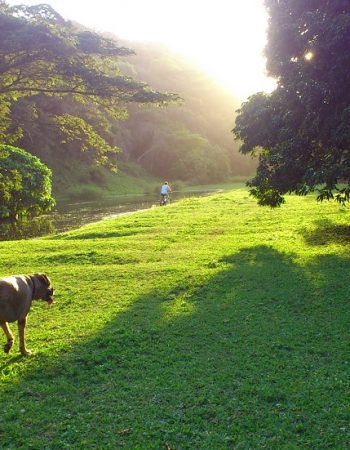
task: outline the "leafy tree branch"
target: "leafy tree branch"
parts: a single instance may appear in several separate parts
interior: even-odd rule
[[[269,95],[258,93],[248,99],[239,109],[234,132],[236,139],[241,140],[241,153],[259,154],[259,164],[256,176],[250,183],[251,192],[262,205],[278,206],[282,204],[284,194],[294,192],[300,196],[317,190],[319,200],[334,199],[342,203],[349,201],[350,183],[350,76],[350,54],[348,50],[350,35],[350,3],[343,0],[326,1],[264,0],[270,16],[270,21],[266,51],[268,73],[277,79],[277,89]]]
[[[0,137],[3,142],[14,142],[21,134],[21,124],[16,130],[13,116],[14,106],[20,101],[27,98],[26,103],[36,99],[38,95],[52,96],[58,99],[69,97],[79,103],[93,105],[100,109],[104,109],[106,114],[118,118],[125,114],[125,105],[129,103],[163,105],[178,101],[179,97],[175,94],[162,93],[152,89],[145,83],[123,75],[118,68],[118,58],[133,54],[133,51],[123,46],[118,46],[116,41],[84,29],[64,19],[48,5],[27,6],[23,5],[10,7],[4,1],[0,1],[0,115],[2,122],[0,129]],[[57,120],[56,124],[65,123],[65,129],[75,121]],[[91,123],[86,124],[85,128],[90,130],[85,136],[91,135]],[[101,155],[99,162],[107,160]],[[108,149],[107,141],[102,148]],[[78,117],[82,122],[85,117]]]

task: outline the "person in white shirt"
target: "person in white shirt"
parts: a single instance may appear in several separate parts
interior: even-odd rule
[[[163,205],[167,203],[168,201],[168,196],[171,191],[171,189],[167,181],[165,181],[163,185],[162,184],[160,192],[161,196],[161,200],[160,204]]]

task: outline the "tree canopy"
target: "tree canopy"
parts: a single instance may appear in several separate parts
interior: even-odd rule
[[[270,94],[258,93],[249,98],[239,109],[234,132],[236,139],[242,140],[241,153],[259,155],[259,164],[255,178],[249,182],[251,192],[262,205],[278,206],[285,201],[282,195],[293,192],[302,195],[317,190],[319,200],[334,198],[343,203],[350,200],[350,55],[348,46],[350,41],[350,4],[348,0],[264,0],[270,17],[266,52],[268,73],[277,79],[277,89]]]
[[[26,6],[22,5],[11,7],[0,0],[0,141],[14,143],[23,133],[22,123],[14,120],[13,110],[19,99],[28,98],[27,102],[21,102],[26,108],[26,113],[35,113],[35,104],[32,100],[44,95],[61,98],[69,96],[72,101],[97,107],[103,114],[118,118],[126,114],[125,105],[131,102],[140,104],[166,104],[178,99],[178,95],[156,92],[145,83],[126,76],[121,73],[118,66],[119,58],[133,53],[130,49],[117,45],[116,41],[102,36],[65,20],[48,5]],[[92,129],[82,123],[82,120],[68,114],[58,119],[58,123],[69,134],[70,130],[84,130],[80,137],[96,140]],[[117,151],[118,149],[107,145],[107,151]]]

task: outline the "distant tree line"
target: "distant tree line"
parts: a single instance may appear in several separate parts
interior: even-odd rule
[[[121,69],[145,81],[161,91],[173,90],[178,93],[183,100],[180,105],[171,105],[165,109],[153,108],[140,108],[131,104],[129,117],[125,123],[120,123],[122,133],[127,133],[121,158],[127,157],[139,162],[151,172],[162,177],[208,183],[226,180],[233,175],[251,175],[257,166],[253,159],[239,154],[238,145],[232,141],[231,129],[234,123],[233,112],[240,103],[237,98],[182,57],[159,45],[141,44],[132,44],[137,54],[126,57]]]

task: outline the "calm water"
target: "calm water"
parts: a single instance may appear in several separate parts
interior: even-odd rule
[[[41,236],[53,234],[78,228],[85,224],[119,216],[123,214],[149,208],[159,204],[159,199],[154,196],[120,196],[109,200],[88,202],[72,203],[64,205],[58,205],[55,211],[49,214],[38,217],[24,222],[20,221],[14,223],[0,222],[0,241],[9,240],[28,239]],[[185,196],[189,196],[192,194],[172,194],[172,201]],[[194,195],[203,195],[206,193],[197,193]]]

